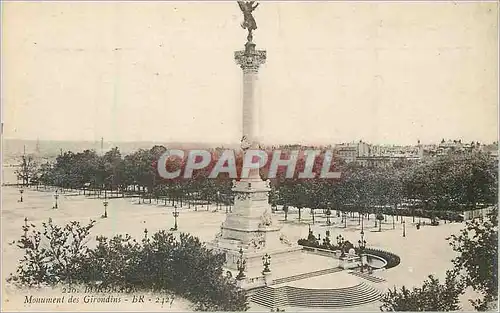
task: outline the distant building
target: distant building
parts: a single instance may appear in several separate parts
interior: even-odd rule
[[[493,144],[485,145],[481,146],[481,151],[488,154],[493,158],[496,160],[498,160],[499,151],[498,142],[494,142]]]
[[[478,218],[485,218],[491,213],[494,208],[494,206],[490,206],[490,207],[476,209],[474,210],[470,210],[464,211],[463,216],[464,220],[470,220]]]
[[[392,146],[372,145],[362,141],[355,143],[344,143],[335,145],[334,151],[337,157],[341,158],[347,163],[355,163],[364,167],[385,167],[393,164],[398,161],[405,161],[403,160],[416,161],[422,159],[423,155],[423,148],[419,142],[417,146]]]
[[[357,164],[364,167],[374,167],[381,168],[386,167],[392,164],[393,162],[392,158],[389,156],[362,156],[364,157],[359,157],[356,161]]]
[[[440,143],[436,145],[429,145],[424,147],[423,156],[426,157],[436,157],[455,154],[463,154],[475,152],[482,152],[487,153],[493,157],[498,159],[498,143],[494,143],[489,145],[484,145],[478,142],[465,143],[460,140],[446,140],[442,139]]]
[[[355,162],[357,158],[359,155],[358,148],[358,144],[352,143],[348,143],[350,144],[339,144],[335,146],[334,151],[335,155],[346,162],[346,163],[350,163]]]

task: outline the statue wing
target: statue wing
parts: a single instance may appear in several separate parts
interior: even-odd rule
[[[242,1],[237,1],[238,4],[241,10],[241,11],[245,12],[246,8],[245,9],[244,2]]]

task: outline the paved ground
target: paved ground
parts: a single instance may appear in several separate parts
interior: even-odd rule
[[[77,195],[63,194],[58,199],[58,209],[53,209],[54,203],[53,191],[41,192],[27,189],[24,194],[24,202],[19,202],[19,190],[11,187],[4,187],[2,198],[2,277],[14,271],[20,255],[15,247],[5,244],[16,239],[21,235],[25,217],[34,224],[40,225],[51,217],[54,223],[61,224],[74,220],[87,223],[90,219],[98,220],[92,234],[110,236],[127,233],[136,238],[142,238],[146,227],[150,233],[163,229],[169,229],[174,225],[173,208],[162,204],[138,204],[137,198],[115,199],[109,200],[108,213],[109,218],[101,219],[104,209],[101,199],[92,199]],[[442,278],[446,269],[451,267],[450,261],[455,255],[444,238],[457,231],[464,226],[458,223],[423,227],[418,231],[410,218],[406,218],[406,237],[402,236],[402,223],[397,221],[393,230],[392,218],[388,217],[379,233],[372,218],[363,222],[367,246],[385,249],[401,256],[401,265],[376,274],[386,279],[387,283],[375,285],[385,291],[386,287],[419,285],[430,273]],[[178,226],[180,231],[190,233],[205,241],[212,240],[225,216],[224,210],[214,213],[215,206],[211,206],[208,211],[204,207],[197,210],[184,208],[179,210]],[[352,242],[357,242],[360,237],[360,228],[357,217],[348,219],[348,227],[344,229],[339,217],[332,218],[333,225],[326,227],[325,218],[316,213],[316,222],[312,227],[313,232],[324,237],[327,229],[330,229],[332,241],[340,234]],[[312,221],[307,209],[302,211],[302,222],[297,222],[297,213],[292,211],[288,216],[288,222],[283,226],[283,231],[292,242],[307,236],[308,226]],[[301,287],[314,287],[320,285],[324,288],[337,288],[336,280],[331,278],[332,274],[300,281]],[[184,301],[176,300],[172,306],[172,310],[185,310],[189,307]],[[378,303],[353,309],[351,310],[378,311]],[[95,310],[109,310],[108,305],[97,306]],[[278,220],[284,220],[282,212],[276,214]],[[11,304],[21,302],[11,297]],[[253,305],[251,311],[263,309]],[[148,310],[156,310],[154,302]],[[464,304],[464,310],[471,307]],[[309,262],[302,265],[307,268]],[[118,306],[122,311],[124,306]]]

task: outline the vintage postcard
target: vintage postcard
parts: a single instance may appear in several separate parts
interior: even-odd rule
[[[384,1],[198,1],[2,1],[1,71],[2,95],[1,277],[2,311],[269,311],[496,311],[498,307],[498,31],[499,9],[497,1]]]

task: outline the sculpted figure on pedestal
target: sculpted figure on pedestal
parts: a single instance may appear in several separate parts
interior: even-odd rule
[[[257,250],[258,250],[265,247],[265,239],[263,235],[264,234],[258,234],[258,233],[254,235],[254,237],[250,240],[249,245],[249,246]]]
[[[269,211],[270,210],[266,210],[261,217],[261,223],[258,225],[263,226],[268,226],[272,225],[272,216]]]
[[[216,238],[221,238],[222,236],[222,229],[216,234]]]
[[[281,243],[285,244],[286,245],[291,246],[292,244],[289,240],[286,235],[282,234],[281,233],[279,238]]]
[[[257,29],[257,25],[252,13],[258,6],[259,5],[258,3],[254,5],[255,1],[237,1],[240,8],[243,14],[244,20],[241,24],[241,27],[248,30],[248,34],[247,38],[248,42],[252,42],[253,36],[252,37],[252,32]]]
[[[237,194],[236,198],[239,200],[246,200],[250,198],[250,195],[246,193],[239,193],[241,194]]]
[[[244,152],[245,151],[251,147],[251,144],[248,139],[246,135],[244,135],[241,140],[241,148]]]

